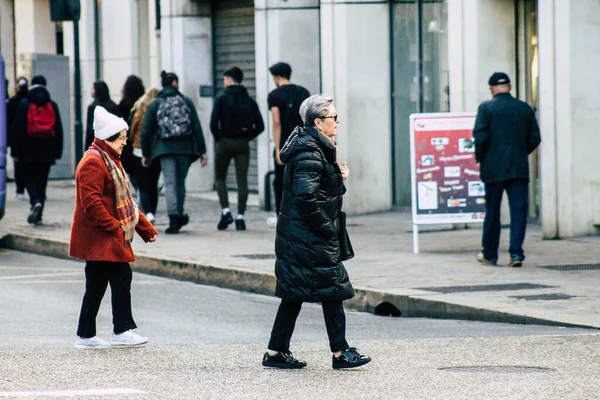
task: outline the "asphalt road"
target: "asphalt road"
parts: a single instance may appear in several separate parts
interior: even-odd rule
[[[73,350],[78,313],[84,289],[83,263],[0,250],[0,398],[163,399],[463,399],[600,399],[600,337],[596,331],[548,327],[454,321],[381,317],[348,310],[348,340],[375,360],[362,369],[351,371],[332,371],[322,314],[319,305],[306,304],[298,321],[292,347],[296,356],[307,361],[310,365],[303,371],[283,371],[264,369],[260,364],[278,303],[277,299],[134,273],[132,293],[134,314],[140,333],[151,339],[144,348],[94,350]],[[99,336],[108,339],[111,331],[110,297],[108,291],[97,322]]]

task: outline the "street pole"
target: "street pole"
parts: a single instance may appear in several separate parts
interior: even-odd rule
[[[77,166],[83,155],[83,137],[82,120],[81,99],[82,95],[81,86],[80,56],[79,35],[79,20],[73,20],[74,32],[74,89],[75,123],[75,165]]]

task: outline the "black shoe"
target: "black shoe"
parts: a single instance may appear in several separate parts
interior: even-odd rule
[[[180,223],[180,216],[178,215],[169,215],[169,226],[166,230],[165,233],[170,234],[178,234],[181,226]]]
[[[227,228],[234,221],[231,213],[229,212],[228,212],[224,214],[222,212],[220,220],[217,226],[218,230],[223,230]]]
[[[183,213],[178,216],[179,218],[179,228],[180,228],[188,224],[189,222],[189,215],[185,213]]]
[[[274,356],[271,356],[267,353],[265,353],[263,358],[262,365],[266,367],[278,368],[285,369],[300,369],[306,367],[306,362],[298,360],[293,357],[292,353],[288,351],[289,352],[281,352]]]
[[[36,221],[41,220],[42,203],[36,203],[31,209],[28,215],[27,222],[30,224],[34,224]]]
[[[347,350],[342,352],[342,354],[338,357],[332,356],[332,369],[339,369],[352,368],[359,367],[368,363],[371,361],[371,358],[365,355],[361,355],[356,348],[352,347]]]
[[[522,267],[522,265],[524,258],[518,257],[511,257],[511,259],[509,263],[508,264],[509,267]]]
[[[246,227],[244,219],[236,219],[235,222],[236,230],[239,231],[245,231],[246,229]]]

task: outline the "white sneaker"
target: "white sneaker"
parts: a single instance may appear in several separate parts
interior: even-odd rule
[[[114,346],[135,346],[144,344],[148,342],[148,337],[143,337],[137,334],[131,330],[129,330],[121,334],[117,335],[113,333],[111,337],[110,344]]]
[[[78,349],[82,349],[103,348],[110,348],[111,346],[109,343],[101,339],[96,336],[84,339],[79,337],[74,344],[74,347]]]
[[[15,198],[18,200],[20,200],[23,201],[27,199],[25,197],[24,194],[20,193],[16,193]]]
[[[154,214],[152,213],[147,213],[146,216],[147,220],[151,223],[154,224],[155,218]]]
[[[269,227],[276,227],[278,218],[277,214],[274,213],[272,216],[267,218],[266,222]]]

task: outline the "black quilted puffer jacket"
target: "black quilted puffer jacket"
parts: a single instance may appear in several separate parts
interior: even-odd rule
[[[354,291],[345,268],[340,259],[338,216],[342,207],[342,196],[346,191],[339,166],[336,162],[336,150],[334,145],[313,128],[297,127],[286,142],[280,153],[281,160],[285,163],[284,188],[277,228],[275,247],[277,259],[275,265],[275,274],[277,278],[276,295],[287,300],[310,302],[341,301],[354,297]]]

